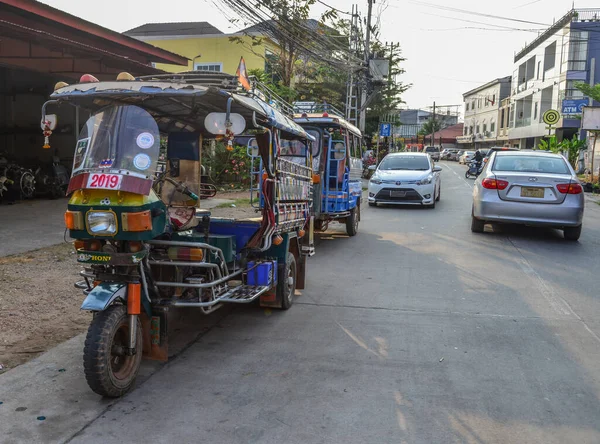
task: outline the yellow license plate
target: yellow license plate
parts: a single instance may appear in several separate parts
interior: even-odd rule
[[[543,198],[544,196],[544,188],[525,187],[521,187],[521,197],[539,198]]]

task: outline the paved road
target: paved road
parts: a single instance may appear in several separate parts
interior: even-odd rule
[[[108,408],[69,440],[75,443],[141,443],[200,442],[223,443],[585,443],[600,442],[600,301],[594,290],[600,261],[597,251],[600,244],[600,206],[587,205],[583,235],[579,243],[564,242],[561,233],[551,230],[502,228],[476,236],[469,231],[471,182],[463,180],[463,166],[443,163],[442,199],[436,209],[365,208],[358,237],[348,238],[333,231],[321,237],[316,257],[310,259],[308,286],[289,312],[272,312],[253,307],[236,307],[198,340],[124,399]]]

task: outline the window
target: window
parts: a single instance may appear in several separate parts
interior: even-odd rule
[[[501,129],[504,128],[505,117],[505,109],[502,109],[501,112],[500,125],[499,123]]]
[[[544,71],[554,68],[556,60],[556,42],[555,42],[545,48],[544,55]]]
[[[585,71],[587,66],[588,44],[588,31],[579,31],[573,30],[571,33],[568,62],[568,70]]]
[[[541,61],[538,61],[537,72],[537,74],[536,79],[540,80],[541,65]]]
[[[476,134],[479,134],[480,132],[480,127],[479,123],[476,127]]]
[[[566,81],[565,98],[568,99],[574,99],[583,98],[584,94],[580,91],[575,88],[575,84],[580,83],[580,81],[568,80]]]
[[[472,124],[469,128],[469,135],[472,135],[473,133],[473,128]]]
[[[471,105],[471,109],[474,110],[475,110],[475,100],[472,100]]]
[[[194,69],[200,71],[221,72],[222,70],[222,63],[218,63],[216,62],[214,63],[197,63],[194,65]]]
[[[505,155],[497,155],[493,167],[493,171],[514,172],[544,173],[555,174],[569,174],[569,170],[565,161],[561,158],[546,156],[527,156]]]
[[[487,131],[487,123],[484,123],[483,126],[483,133],[485,134]]]
[[[467,102],[465,106],[465,110],[468,111],[469,111],[469,103]]]
[[[534,113],[533,118],[536,119],[537,119],[538,113],[538,103],[537,101],[534,105]]]
[[[490,125],[490,132],[494,133],[496,128],[495,127],[496,123],[495,125],[495,122],[491,122]]]

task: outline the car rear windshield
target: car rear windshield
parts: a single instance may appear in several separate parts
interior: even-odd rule
[[[545,156],[502,155],[496,157],[493,169],[494,171],[515,172],[541,173],[560,174],[570,174],[570,171],[564,159],[555,157]]]
[[[427,147],[425,151],[428,152],[439,152],[439,148],[433,147]]]
[[[402,156],[391,156],[384,158],[379,167],[379,169],[384,170],[422,170],[424,171],[429,169],[429,162],[426,156]]]

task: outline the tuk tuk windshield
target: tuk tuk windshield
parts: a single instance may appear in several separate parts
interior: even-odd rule
[[[104,169],[111,170],[125,170],[141,177],[147,177],[153,175],[157,167],[160,145],[160,136],[157,124],[151,115],[143,109],[135,106],[113,106],[104,109],[91,116],[81,131],[76,148],[73,167],[73,174],[83,171]]]

